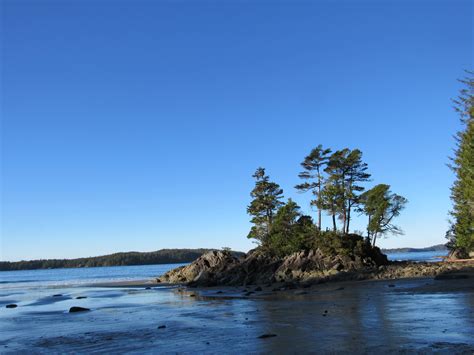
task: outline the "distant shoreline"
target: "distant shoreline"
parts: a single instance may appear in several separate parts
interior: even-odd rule
[[[125,252],[93,257],[70,259],[46,259],[11,262],[5,261],[0,261],[0,271],[11,271],[25,270],[48,269],[79,268],[101,267],[130,266],[172,264],[179,264],[192,262],[207,252],[216,250],[218,249],[208,249],[201,248],[197,249],[163,249],[152,252]],[[238,257],[246,254],[242,252],[232,251],[232,254]]]
[[[440,252],[443,251],[447,252],[449,250],[448,249],[445,244],[439,244],[433,246],[422,248],[412,248],[408,247],[402,248],[382,249],[381,250],[384,254],[391,253],[401,253],[420,252],[432,252],[436,251]]]

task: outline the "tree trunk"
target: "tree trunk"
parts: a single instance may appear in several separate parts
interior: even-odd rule
[[[332,215],[333,227],[333,228],[334,233],[337,229],[336,222],[336,216],[334,212]]]
[[[373,243],[372,246],[375,247],[375,244],[377,236],[377,232],[375,232],[374,235],[373,239]]]
[[[322,214],[321,207],[320,209],[318,205],[318,227],[319,231],[321,231],[322,221]],[[318,184],[318,204],[320,204],[321,192],[321,179],[319,179]],[[319,175],[319,167],[318,169],[318,177]]]
[[[321,230],[321,225],[322,213],[321,209],[318,209],[318,228],[320,232]]]
[[[369,227],[370,228],[371,217],[372,216],[368,215],[368,220],[367,233],[367,237],[370,241],[370,231]]]
[[[350,205],[347,212],[347,217],[346,228],[345,233],[348,234],[349,234],[349,227],[351,215],[350,217],[351,208]]]

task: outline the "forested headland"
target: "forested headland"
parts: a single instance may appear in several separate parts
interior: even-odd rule
[[[163,249],[153,252],[121,252],[102,256],[71,259],[50,259],[12,262],[0,262],[0,271],[26,270],[39,269],[68,268],[96,267],[111,266],[149,265],[154,264],[162,264],[185,263],[191,262],[206,253],[215,249]],[[238,252],[232,252],[233,255],[237,257],[244,255],[244,253]]]

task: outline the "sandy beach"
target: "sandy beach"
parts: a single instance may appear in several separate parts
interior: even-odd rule
[[[33,289],[1,295],[0,344],[2,353],[33,352],[40,353],[141,352],[191,352],[228,353],[251,352],[267,353],[324,352],[417,352],[470,353],[474,352],[474,278],[472,272],[462,277],[436,280],[428,278],[376,281],[358,281],[326,283],[309,287],[278,291],[278,285],[260,288],[256,286],[236,287],[188,288],[154,284],[147,280],[117,283],[106,283],[76,287]],[[72,306],[90,308],[89,312],[67,313]],[[6,309],[5,304],[18,303],[18,308]]]

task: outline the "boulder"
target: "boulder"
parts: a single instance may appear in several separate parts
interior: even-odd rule
[[[229,251],[212,251],[203,255],[189,265],[177,268],[166,273],[158,279],[160,282],[173,283],[193,283],[197,285],[208,286],[217,284],[217,278],[224,274],[229,274],[227,272],[239,264],[238,259],[233,256]]]

